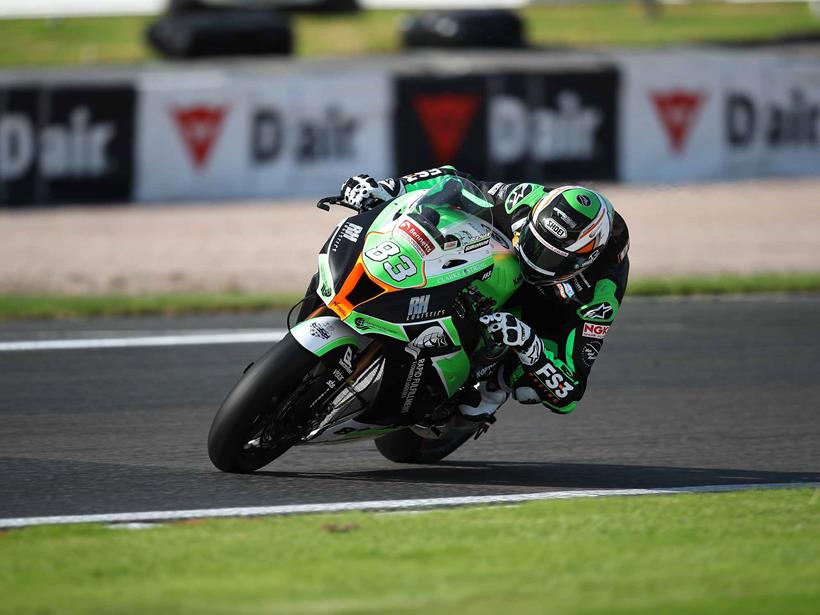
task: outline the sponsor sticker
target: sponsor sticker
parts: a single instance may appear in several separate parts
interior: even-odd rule
[[[351,222],[345,222],[340,229],[334,238],[330,251],[336,253],[343,238],[355,244],[358,240],[364,228]]]
[[[589,342],[583,346],[581,353],[582,361],[587,367],[591,367],[597,358],[601,348],[601,342]]]
[[[411,242],[416,248],[421,255],[428,255],[434,251],[435,247],[432,241],[419,227],[409,220],[403,220],[398,228],[405,236],[409,238]]]
[[[564,212],[557,208],[553,210],[553,215],[561,219],[562,224],[568,228],[573,229],[577,228],[578,224],[568,215]]]
[[[418,358],[419,354],[422,350],[431,350],[441,348],[446,348],[449,344],[449,340],[442,326],[440,325],[433,325],[426,328],[409,343],[405,346],[405,350],[416,358]]]
[[[475,240],[465,245],[464,250],[465,253],[473,251],[489,245],[490,241],[490,236],[486,235]]]
[[[564,376],[551,363],[547,363],[535,373],[542,383],[547,386],[550,390],[557,398],[562,399],[566,398],[569,393],[574,390],[574,386],[565,380]]]
[[[311,335],[317,338],[326,340],[330,338],[330,333],[324,326],[319,323],[314,323],[310,324],[309,330]]]
[[[602,339],[608,334],[609,326],[605,325],[590,323],[584,323],[583,328],[583,337],[590,338]]]
[[[560,297],[565,300],[569,299],[575,295],[575,291],[570,283],[561,283],[556,285],[556,289]]]
[[[424,372],[426,360],[424,357],[413,362],[408,373],[408,377],[403,388],[401,398],[405,400],[400,413],[406,413],[412,406],[416,395]]]
[[[407,320],[412,320],[420,318],[428,311],[430,296],[429,294],[427,295],[418,296],[410,298],[408,310]]]
[[[533,189],[532,184],[520,184],[511,191],[505,202],[505,208],[508,213],[513,212],[518,207],[519,203],[531,193]]]
[[[613,308],[607,303],[601,303],[589,309],[583,313],[582,317],[587,320],[595,320],[606,321],[611,319],[613,315]]]
[[[344,354],[340,360],[340,364],[348,374],[351,374],[353,370],[352,361],[353,357],[353,353],[352,349],[349,345],[345,350]]]
[[[549,231],[559,239],[563,239],[567,238],[568,234],[566,229],[553,219],[549,218],[546,223],[546,227],[548,231]]]
[[[488,195],[493,196],[504,186],[504,183],[500,182],[496,182],[488,191]]]

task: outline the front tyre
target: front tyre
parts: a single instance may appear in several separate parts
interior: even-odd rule
[[[302,347],[289,333],[285,338],[249,367],[225,399],[214,419],[208,437],[208,454],[213,464],[221,471],[233,473],[250,473],[266,465],[284,453],[294,444],[296,439],[293,434],[277,434],[276,438],[265,445],[260,444],[269,421],[320,361],[317,357]]]
[[[474,432],[458,431],[452,434],[445,434],[441,438],[433,439],[424,438],[418,435],[409,428],[405,428],[376,438],[375,443],[378,450],[386,459],[399,463],[415,463],[419,464],[434,463],[440,461],[456,450],[472,436]]]

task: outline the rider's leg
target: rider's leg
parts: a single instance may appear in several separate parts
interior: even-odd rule
[[[458,408],[461,414],[467,419],[477,421],[487,421],[509,399],[510,390],[505,381],[504,374],[507,366],[503,365],[492,373],[487,379],[483,380],[473,387],[467,388],[462,392]]]

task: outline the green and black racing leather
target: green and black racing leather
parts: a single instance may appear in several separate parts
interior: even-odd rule
[[[538,360],[527,366],[520,361],[507,366],[506,377],[518,400],[524,403],[541,403],[554,412],[565,414],[574,410],[585,391],[590,372],[603,344],[606,335],[617,315],[627,286],[629,267],[629,235],[625,220],[614,211],[610,237],[603,251],[589,267],[568,281],[550,286],[536,287],[525,283],[503,307],[534,329],[541,341],[542,348]],[[493,215],[494,225],[511,240],[527,219],[531,209],[551,190],[535,183],[511,183],[475,181],[494,204]],[[396,195],[417,190],[427,189],[437,184],[443,176],[456,175],[476,181],[449,165],[383,181]]]

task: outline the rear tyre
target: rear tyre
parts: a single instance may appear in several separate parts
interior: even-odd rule
[[[208,453],[213,464],[222,471],[233,473],[250,473],[266,465],[281,455],[293,445],[294,440],[285,436],[280,443],[275,442],[269,447],[249,446],[249,442],[258,436],[266,422],[281,403],[294,392],[320,360],[300,345],[289,333],[285,338],[249,367],[228,395],[214,418],[208,437]],[[298,414],[299,408],[295,406],[292,411]],[[297,423],[299,417],[293,417]]]
[[[457,449],[472,436],[472,431],[465,434],[462,430],[452,435],[436,439],[422,438],[407,427],[400,430],[381,436],[375,440],[376,447],[383,456],[389,460],[399,463],[417,463],[422,464],[439,462]]]

